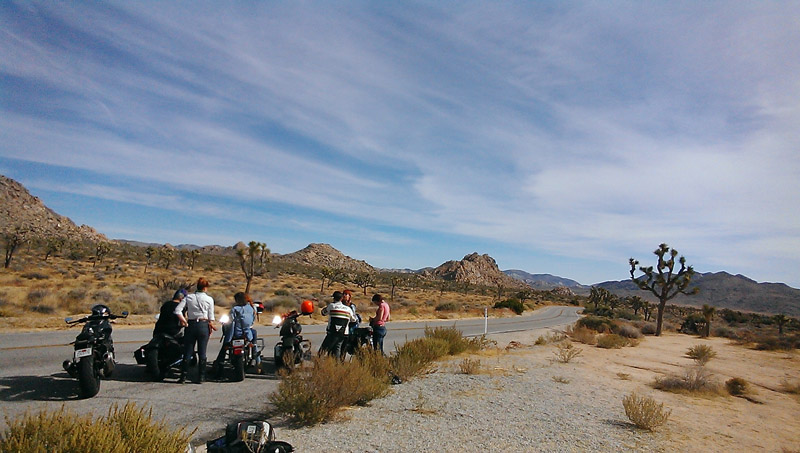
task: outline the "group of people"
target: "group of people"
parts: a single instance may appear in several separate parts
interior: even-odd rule
[[[173,298],[162,305],[154,331],[154,335],[161,333],[176,336],[184,327],[184,352],[178,383],[185,383],[190,362],[196,349],[198,357],[198,384],[206,380],[207,354],[207,346],[211,333],[216,331],[214,300],[206,291],[210,285],[206,278],[202,277],[197,280],[195,292],[190,293],[185,289],[180,289],[174,293]],[[352,329],[357,328],[361,318],[352,299],[352,292],[348,290],[334,292],[332,296],[333,301],[322,310],[322,314],[329,317],[327,333],[321,349],[337,357],[344,356],[343,344]],[[231,309],[230,316],[233,321],[233,328],[229,329],[222,345],[228,344],[234,338],[246,337],[251,342],[255,341],[257,333],[253,326],[257,313],[249,294],[239,292],[234,295],[234,305]],[[372,303],[377,307],[375,316],[369,318],[369,323],[372,328],[372,344],[375,350],[385,353],[383,345],[386,334],[386,324],[390,318],[390,307],[379,293],[372,296]],[[215,360],[213,368],[216,373],[221,371],[225,354],[224,346]]]
[[[322,309],[322,315],[329,317],[326,336],[319,351],[329,353],[339,359],[344,356],[344,344],[346,339],[359,324],[361,319],[357,312],[356,306],[352,301],[352,293],[349,289],[342,292],[336,290],[332,295],[332,302]],[[390,318],[390,308],[388,304],[380,294],[373,294],[372,303],[377,306],[375,317],[369,317],[369,323],[372,328],[372,344],[375,350],[384,353],[383,345],[386,334],[386,323]]]

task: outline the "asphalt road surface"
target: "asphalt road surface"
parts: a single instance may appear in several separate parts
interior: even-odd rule
[[[228,422],[261,416],[268,404],[268,395],[277,389],[278,380],[272,361],[272,348],[279,339],[277,329],[266,325],[257,325],[258,335],[265,339],[265,375],[248,374],[244,382],[207,382],[201,385],[189,383],[182,385],[176,384],[176,376],[169,377],[163,382],[149,382],[143,365],[137,365],[132,352],[150,340],[152,328],[142,329],[117,328],[113,333],[118,366],[110,378],[102,380],[98,396],[82,400],[78,393],[78,382],[63,371],[62,362],[72,357],[73,347],[69,344],[80,331],[79,325],[65,330],[0,334],[0,407],[4,416],[14,417],[28,411],[37,411],[44,408],[57,409],[63,405],[74,412],[105,415],[113,404],[124,405],[129,400],[152,408],[156,419],[164,418],[175,425],[198,429],[193,438],[206,440],[221,434]],[[549,328],[571,324],[579,318],[577,307],[545,307],[525,316],[488,319],[488,334]],[[485,323],[483,318],[462,320],[436,320],[421,322],[391,322],[387,327],[388,333],[384,343],[387,353],[406,341],[423,336],[425,327],[455,326],[467,336],[484,334]],[[324,325],[308,325],[303,328],[304,337],[310,339],[315,354],[324,336]],[[218,330],[209,342],[209,362],[215,358],[220,346]],[[0,417],[0,430],[7,428],[5,417]]]

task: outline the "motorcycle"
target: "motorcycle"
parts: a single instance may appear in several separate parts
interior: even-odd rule
[[[231,362],[234,372],[234,381],[241,381],[245,379],[245,369],[260,364],[262,352],[264,348],[264,339],[258,338],[253,342],[242,336],[232,337],[231,342],[222,346],[224,353],[220,366],[227,361]],[[221,317],[220,321],[222,325],[222,338],[228,338],[228,333],[233,327],[233,322],[227,314]],[[221,377],[221,370],[215,370],[216,377]]]
[[[343,345],[343,352],[354,356],[360,348],[371,345],[373,330],[371,326],[365,327],[357,327],[361,321],[361,317],[357,313],[358,323],[350,323],[349,329],[349,333]]]
[[[183,342],[183,329],[178,334],[174,336],[163,333],[155,334],[151,341],[134,351],[134,356],[137,363],[146,365],[146,370],[153,380],[157,382],[162,382],[172,368],[178,370],[183,362],[184,347]],[[192,361],[196,361],[196,356]]]
[[[129,312],[124,311],[121,316],[112,314],[107,306],[99,304],[92,307],[91,315],[75,320],[70,317],[64,319],[68,325],[85,323],[80,334],[78,334],[75,341],[70,343],[74,345],[73,360],[65,360],[61,366],[74,378],[78,378],[81,397],[88,398],[95,396],[99,391],[101,377],[106,378],[110,377],[115,367],[114,346],[111,336],[112,332],[111,321],[115,319],[126,318]]]
[[[300,363],[304,360],[310,360],[311,356],[311,341],[302,337],[302,326],[297,320],[300,315],[309,313],[299,313],[294,310],[281,316],[277,314],[273,319],[273,324],[276,328],[280,328],[279,334],[281,339],[274,347],[274,362],[277,369],[284,367],[290,368]]]

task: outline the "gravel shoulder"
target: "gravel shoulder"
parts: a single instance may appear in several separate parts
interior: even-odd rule
[[[292,428],[274,419],[278,439],[291,443],[297,451],[392,452],[425,451],[536,451],[540,452],[675,451],[794,451],[800,438],[800,399],[780,392],[781,380],[798,374],[800,362],[795,354],[760,352],[728,344],[724,339],[700,339],[680,334],[646,338],[639,346],[610,351],[580,344],[583,353],[568,364],[553,362],[554,345],[534,346],[535,339],[553,329],[492,335],[499,348],[473,357],[481,361],[481,374],[463,375],[458,368],[463,356],[438,363],[432,373],[393,387],[390,395],[362,407],[347,409],[334,421],[314,427]],[[721,382],[735,374],[755,384],[761,404],[726,396],[701,397],[660,392],[649,386],[657,374],[678,373],[692,362],[684,356],[686,349],[700,342],[707,342],[720,354],[708,367]],[[634,390],[652,396],[674,412],[668,423],[656,432],[641,431],[628,422],[620,401]],[[519,343],[519,347],[504,349],[511,341]]]

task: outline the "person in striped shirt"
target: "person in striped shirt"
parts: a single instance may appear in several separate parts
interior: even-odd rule
[[[344,358],[344,352],[342,346],[346,337],[349,333],[348,328],[349,323],[357,320],[351,308],[342,302],[343,293],[339,291],[335,291],[332,296],[333,300],[329,305],[322,309],[322,316],[329,316],[329,321],[326,336],[320,348],[320,353],[327,353],[339,359]]]

